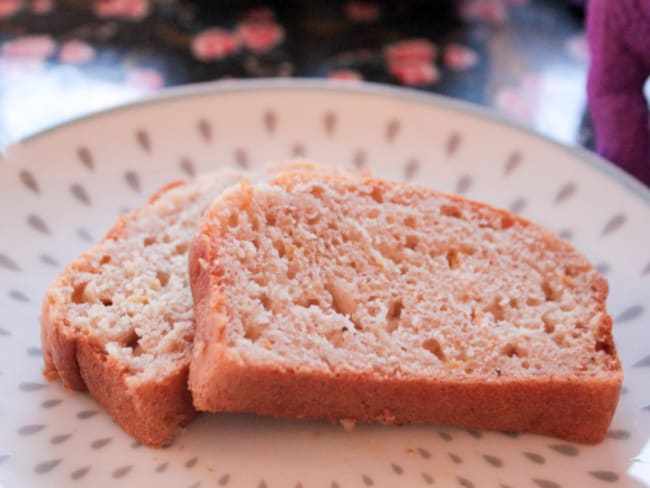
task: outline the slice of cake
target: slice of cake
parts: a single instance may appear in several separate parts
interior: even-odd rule
[[[205,215],[191,245],[189,263],[197,330],[190,369],[190,384],[196,409],[211,411],[244,411],[293,418],[351,419],[387,423],[435,422],[475,428],[540,433],[589,444],[603,439],[618,400],[623,375],[611,334],[612,321],[605,308],[608,285],[580,253],[548,231],[510,213],[465,199],[406,184],[373,179],[292,172],[277,177],[271,184],[241,184],[225,192]]]

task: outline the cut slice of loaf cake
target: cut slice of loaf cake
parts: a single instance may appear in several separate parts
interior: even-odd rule
[[[345,419],[391,423],[434,422],[477,428],[538,433],[586,443],[602,440],[616,406],[623,375],[611,334],[611,320],[604,306],[609,287],[582,255],[550,232],[509,213],[479,203],[415,186],[375,179],[288,173],[267,184],[236,186],[225,192],[205,215],[190,248],[190,278],[194,299],[197,330],[190,368],[190,385],[196,409],[211,411],[246,411],[283,417]]]
[[[42,337],[46,376],[52,379],[59,377],[66,387],[77,390],[88,390],[124,430],[145,444],[159,446],[170,442],[178,428],[189,421],[195,413],[187,386],[187,375],[194,332],[192,304],[187,267],[187,251],[201,214],[222,191],[242,179],[242,173],[224,170],[198,179],[190,184],[180,182],[169,184],[151,197],[147,204],[120,218],[101,242],[68,265],[47,289],[42,312]]]

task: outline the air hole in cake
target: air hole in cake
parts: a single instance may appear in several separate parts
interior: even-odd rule
[[[71,297],[71,301],[76,304],[86,303],[86,300],[84,294],[86,288],[89,282],[83,282],[74,286],[73,291]]]
[[[156,272],[156,276],[158,281],[159,282],[161,287],[165,287],[168,283],[170,279],[170,273],[166,271],[161,270],[157,270]]]
[[[397,299],[389,304],[386,316],[387,322],[387,328],[389,332],[392,332],[400,326],[400,320],[403,308],[403,303],[401,299]]]
[[[101,302],[104,306],[109,307],[113,305],[113,301],[111,299],[105,298],[103,298],[99,300],[101,301]]]
[[[526,301],[526,305],[531,307],[534,306],[540,305],[544,302],[542,300],[536,297],[530,296],[529,296]]]
[[[380,216],[381,212],[380,209],[376,208],[372,208],[367,211],[367,217],[371,219],[374,219]]]
[[[446,257],[448,264],[449,268],[452,269],[457,269],[460,265],[460,257],[459,259],[458,251],[454,249],[447,251]]]
[[[377,187],[374,187],[371,193],[371,196],[374,201],[378,203],[383,203],[383,194],[382,190]]]
[[[237,227],[239,224],[239,217],[237,212],[233,211],[230,215],[228,219],[228,223],[230,227]]]
[[[406,238],[406,247],[414,251],[419,241],[418,237],[414,235],[407,235]]]
[[[546,301],[556,301],[557,297],[556,293],[553,289],[550,283],[546,280],[544,280],[541,285],[541,288],[544,295]]]
[[[267,294],[262,294],[260,297],[260,301],[262,305],[266,311],[270,311],[272,310],[271,306],[271,302],[270,299]]]
[[[146,247],[148,247],[156,243],[156,238],[151,236],[148,236],[143,239],[143,245]]]
[[[182,255],[186,253],[188,249],[189,245],[188,242],[181,242],[175,246],[175,253],[178,255]]]
[[[512,217],[508,216],[503,216],[501,219],[501,230],[505,230],[513,226],[515,222],[515,221]]]
[[[144,352],[139,342],[142,338],[135,330],[131,330],[125,338],[123,342],[124,347],[131,349],[133,356],[139,356]]]
[[[279,257],[282,258],[286,255],[286,248],[283,240],[276,240],[272,243],[277,252]]]
[[[107,255],[103,255],[99,262],[100,265],[104,265],[110,263],[111,259],[111,257]]]
[[[408,227],[412,229],[415,229],[417,226],[417,220],[415,216],[407,216],[404,221],[404,224]]]
[[[550,334],[554,333],[555,329],[555,324],[548,316],[544,315],[542,318],[542,320],[544,324],[544,332],[548,334]]]
[[[272,214],[268,214],[268,212],[265,216],[267,226],[268,226],[272,227],[276,225],[276,216]]]
[[[442,205],[440,208],[440,213],[445,216],[453,218],[462,219],[463,217],[462,213],[460,209],[454,206],[450,205]]]
[[[310,190],[310,193],[315,197],[319,199],[323,196],[324,192],[324,188],[323,187],[314,185]]]
[[[438,340],[434,338],[431,338],[424,341],[422,347],[438,358],[441,362],[445,362],[445,355],[441,345]]]
[[[344,327],[339,330],[331,330],[326,332],[325,337],[334,347],[338,348],[342,346],[344,339],[343,334],[348,331],[347,327]]]
[[[598,340],[595,345],[595,349],[597,352],[600,351],[604,351],[606,354],[611,355],[614,353],[613,346],[610,341],[602,340]]]
[[[461,252],[464,254],[469,255],[474,255],[476,252],[476,248],[473,246],[469,244],[465,243],[461,243],[459,247]]]
[[[261,335],[261,331],[256,327],[251,324],[244,324],[244,337],[252,342],[255,342],[259,339]]]
[[[513,343],[508,343],[502,347],[501,352],[502,355],[512,358],[513,357],[526,357],[527,353],[526,349],[517,344]]]

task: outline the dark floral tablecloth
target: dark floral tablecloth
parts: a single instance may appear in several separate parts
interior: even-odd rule
[[[585,125],[587,52],[580,9],[563,0],[529,0],[341,1],[291,0],[284,1],[92,0],[0,0],[0,144],[82,113],[127,101],[162,87],[209,80],[258,77],[315,77],[372,81],[414,87],[493,107],[547,135],[569,143],[588,143],[590,137]]]

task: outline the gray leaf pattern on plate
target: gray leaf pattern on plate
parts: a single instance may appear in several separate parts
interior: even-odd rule
[[[533,481],[539,488],[562,488],[561,485],[553,481],[548,480],[546,479],[534,478]]]
[[[323,117],[323,126],[326,134],[330,136],[334,133],[337,123],[337,117],[335,113],[330,111],[325,113]]]
[[[619,480],[619,475],[611,471],[597,470],[599,471],[590,471],[589,474],[593,476],[593,477],[602,481],[609,482],[615,482]]]
[[[603,228],[601,233],[603,236],[611,234],[617,231],[626,223],[627,217],[623,214],[619,213],[611,217],[607,222]]]
[[[27,218],[27,222],[30,227],[39,232],[43,234],[50,234],[50,230],[43,219],[37,215],[33,214],[29,214]]]
[[[87,147],[80,147],[77,151],[77,155],[83,166],[90,170],[94,170],[94,160],[92,155],[90,151]]]
[[[20,170],[19,175],[20,179],[24,186],[34,193],[39,194],[40,192],[40,188],[36,179],[32,172],[28,170]]]
[[[31,301],[28,296],[24,293],[18,290],[13,289],[8,292],[9,297],[16,301],[24,303],[28,303]]]
[[[197,127],[200,137],[207,143],[212,142],[212,127],[210,123],[207,119],[200,119],[197,123]]]
[[[195,178],[196,172],[195,166],[191,159],[185,157],[180,159],[179,165],[182,171],[186,174],[191,178]]]
[[[353,165],[358,169],[362,169],[366,167],[367,161],[367,156],[365,151],[361,149],[360,149],[355,152],[355,153],[353,157]]]
[[[45,461],[38,464],[34,466],[34,472],[38,474],[45,474],[49,472],[57,466],[58,466],[63,459],[52,459],[54,460]]]
[[[120,479],[124,477],[132,470],[133,466],[132,465],[128,465],[115,469],[112,473],[112,477],[116,479]]]
[[[389,142],[393,142],[397,136],[399,132],[401,127],[401,123],[396,119],[392,119],[386,124],[385,135],[385,139]]]
[[[275,132],[277,125],[277,117],[275,112],[269,110],[264,113],[263,118],[263,122],[266,129],[271,135]]]
[[[475,487],[474,483],[467,479],[463,477],[458,476],[457,479],[461,487],[466,488],[475,488]]]
[[[70,475],[71,479],[75,480],[76,481],[83,478],[90,470],[91,468],[90,466],[86,466],[73,471]]]
[[[411,181],[415,176],[419,168],[419,164],[418,160],[412,158],[407,161],[404,170],[404,179],[407,181]]]
[[[579,451],[577,447],[573,445],[569,444],[555,444],[548,446],[553,450],[558,453],[565,456],[574,457],[578,455]]]
[[[458,150],[462,142],[462,138],[461,134],[457,132],[453,132],[448,138],[446,144],[446,152],[448,156],[453,156]]]
[[[145,152],[150,153],[152,148],[151,145],[151,140],[149,135],[147,131],[143,129],[138,129],[135,133],[135,138],[137,143]]]
[[[574,182],[568,182],[561,187],[558,191],[554,200],[555,205],[558,205],[566,201],[573,196],[576,192],[577,187]]]
[[[248,155],[245,149],[243,148],[239,148],[235,150],[234,157],[236,163],[240,168],[244,169],[248,169],[249,163]]]
[[[96,450],[104,447],[108,445],[113,439],[109,437],[108,438],[104,438],[98,439],[92,442],[91,444],[91,448]]]
[[[127,184],[131,189],[137,193],[141,192],[140,191],[140,182],[138,174],[134,171],[130,170],[124,173],[124,178]]]
[[[71,437],[71,434],[61,434],[51,437],[50,442],[51,444],[56,445],[63,443]]]
[[[515,171],[521,164],[523,160],[523,154],[519,151],[515,151],[510,155],[506,161],[504,168],[504,175],[509,175]]]
[[[50,399],[42,402],[41,405],[42,407],[47,409],[52,408],[62,403],[63,400],[59,399]]]
[[[20,427],[17,431],[19,435],[24,436],[28,436],[39,432],[45,428],[45,425],[41,424],[28,424],[30,425],[25,425]]]
[[[625,309],[614,319],[614,323],[617,324],[627,322],[635,319],[643,315],[644,311],[644,307],[638,304],[630,306]]]
[[[75,183],[76,184],[71,185],[70,190],[73,196],[80,202],[87,206],[91,205],[90,197],[84,187],[79,184]]]
[[[31,382],[23,382],[19,384],[19,389],[24,392],[31,392],[39,390],[47,387],[47,385],[41,383]]]
[[[633,364],[633,367],[650,367],[650,354]]]
[[[472,185],[473,181],[471,175],[468,174],[461,176],[457,182],[455,192],[462,195],[468,192]]]
[[[19,272],[21,269],[19,265],[11,258],[5,254],[4,253],[0,253],[0,267],[7,269],[7,270]]]
[[[541,455],[537,453],[529,452],[523,452],[524,456],[533,462],[537,464],[543,464],[546,462],[545,458]]]
[[[100,412],[97,410],[83,410],[79,412],[76,414],[77,418],[81,420],[85,420],[90,418],[98,414]]]

